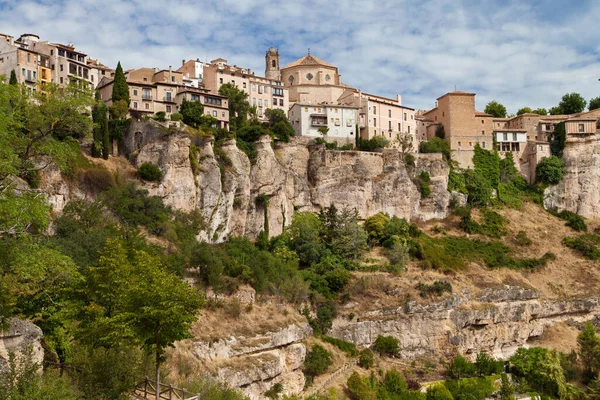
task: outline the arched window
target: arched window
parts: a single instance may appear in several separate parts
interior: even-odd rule
[[[275,68],[276,66],[276,60],[272,60],[272,67]]]

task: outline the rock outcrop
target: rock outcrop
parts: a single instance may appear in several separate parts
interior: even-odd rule
[[[509,357],[520,347],[527,345],[528,341],[539,337],[547,326],[564,321],[582,322],[593,319],[600,314],[600,298],[575,300],[541,301],[535,291],[508,286],[506,287],[486,290],[482,296],[472,299],[468,294],[458,295],[454,294],[444,301],[423,306],[411,301],[396,309],[374,310],[356,316],[353,321],[342,319],[335,320],[330,335],[353,343],[362,347],[371,346],[379,335],[396,337],[399,341],[401,358],[409,358],[432,356],[451,355],[457,352],[474,355],[482,350],[502,359]]]
[[[41,344],[41,340],[43,336],[42,330],[30,322],[12,318],[8,320],[8,327],[5,331],[0,331],[0,372],[6,371],[9,366],[9,357],[12,354],[17,362],[21,362],[28,358],[28,362],[41,365],[44,357],[44,352]]]
[[[561,182],[546,189],[544,196],[544,206],[549,209],[566,210],[575,212],[585,217],[591,218],[600,217],[600,135],[593,135],[585,137],[577,138],[568,136],[563,154],[563,160],[565,164],[565,173]]]
[[[418,155],[415,166],[407,168],[397,150],[392,149],[377,153],[326,150],[324,145],[312,145],[304,138],[293,138],[290,143],[277,143],[273,148],[270,137],[263,137],[255,143],[257,158],[251,163],[245,153],[238,149],[234,140],[226,141],[217,149],[212,138],[195,139],[193,144],[186,132],[168,130],[151,122],[132,123],[122,148],[134,165],[138,166],[145,162],[152,162],[158,165],[164,174],[164,179],[159,184],[145,184],[150,194],[162,197],[166,203],[174,208],[189,211],[198,208],[207,222],[208,227],[201,237],[211,242],[222,242],[230,235],[256,238],[263,229],[271,236],[279,235],[291,221],[295,210],[317,211],[332,204],[339,208],[355,208],[363,218],[381,212],[405,218],[426,220],[446,217],[450,196],[447,190],[448,167],[439,154]],[[423,200],[414,181],[421,171],[427,171],[431,178],[432,194]],[[190,157],[191,145],[195,153]]]
[[[238,388],[252,400],[264,399],[264,393],[277,383],[281,383],[285,394],[292,395],[298,394],[303,390],[305,383],[304,375],[301,370],[306,354],[306,348],[302,341],[312,334],[312,330],[307,323],[286,326],[275,332],[270,332],[250,337],[232,337],[211,342],[193,342],[193,356],[201,362],[210,367],[213,377],[233,388]]]

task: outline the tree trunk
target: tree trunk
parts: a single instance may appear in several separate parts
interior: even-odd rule
[[[160,359],[159,352],[157,349],[156,354],[156,400],[160,400]]]

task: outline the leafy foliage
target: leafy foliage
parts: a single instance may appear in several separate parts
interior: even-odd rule
[[[330,354],[324,347],[316,343],[307,354],[304,363],[304,371],[307,375],[312,376],[317,376],[323,374],[331,366],[333,362]]]
[[[399,343],[397,339],[391,336],[385,336],[379,335],[375,341],[372,349],[383,355],[394,356],[399,353]]]
[[[371,139],[367,140],[363,139],[359,136],[357,139],[357,150],[362,151],[373,152],[379,149],[382,149],[388,146],[389,141],[380,135],[374,135]]]
[[[598,97],[596,97],[589,100],[588,110],[591,111],[600,108],[600,96]]]
[[[488,103],[485,108],[485,113],[490,114],[497,118],[505,118],[507,114],[507,111],[505,106],[494,100]]]
[[[136,174],[140,179],[147,181],[161,181],[163,177],[162,171],[156,165],[149,162],[144,162],[139,168]]]
[[[543,157],[540,161],[536,167],[536,175],[538,181],[547,184],[558,184],[562,180],[564,172],[564,164],[561,159],[554,155],[550,157]]]
[[[354,357],[360,354],[357,348],[353,343],[347,342],[343,340],[327,336],[322,336],[321,338],[322,340],[335,346],[344,352],[349,356]]]
[[[438,137],[434,137],[428,141],[424,141],[420,143],[419,152],[422,153],[442,153],[444,158],[449,163],[451,159],[451,151],[449,143],[445,140]]]
[[[360,351],[358,364],[361,368],[368,369],[373,367],[374,363],[374,353],[369,349],[367,348]]]
[[[432,284],[428,285],[421,282],[417,284],[416,288],[421,293],[419,293],[422,298],[429,297],[437,296],[441,296],[445,292],[452,293],[452,285],[447,281],[441,281],[437,280]]]
[[[566,394],[566,383],[558,354],[554,351],[538,347],[533,347],[528,349],[523,348],[519,348],[515,354],[510,358],[511,366],[511,371],[515,377],[519,378],[536,391],[554,397],[564,398]]]
[[[566,237],[562,240],[564,245],[577,251],[581,254],[586,258],[592,260],[600,260],[600,236],[593,234],[585,234],[577,237]]]
[[[587,103],[585,99],[578,93],[566,93],[562,98],[558,106],[562,112],[562,114],[572,114],[579,113],[584,111]]]

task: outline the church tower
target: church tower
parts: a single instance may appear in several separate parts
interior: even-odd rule
[[[266,53],[265,60],[266,64],[265,69],[265,78],[272,80],[281,81],[280,64],[280,57],[277,49],[271,46]]]

